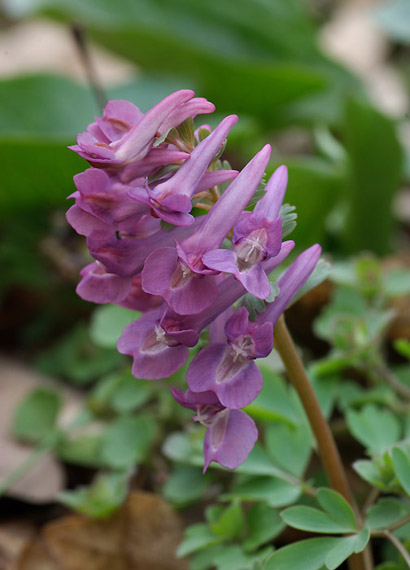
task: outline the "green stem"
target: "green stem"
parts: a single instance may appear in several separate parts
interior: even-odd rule
[[[14,470],[10,472],[0,484],[0,497],[2,496],[11,488],[29,471],[40,461],[42,457],[50,451],[53,447],[54,443],[51,445],[42,443],[37,446]]]
[[[383,532],[382,536],[385,536],[395,547],[401,555],[403,558],[409,569],[410,567],[410,555],[406,548],[405,547],[397,537],[393,534],[392,534],[387,530]]]
[[[316,439],[319,454],[331,487],[342,495],[351,505],[355,512],[358,525],[361,525],[360,515],[349,486],[344,467],[327,421],[324,417],[318,401],[292,339],[282,314],[275,326],[274,333],[275,348],[279,353],[285,367],[287,374],[301,401]],[[371,570],[373,567],[369,551],[349,557],[349,570]]]

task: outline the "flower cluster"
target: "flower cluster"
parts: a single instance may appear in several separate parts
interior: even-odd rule
[[[70,196],[76,203],[67,211],[67,219],[76,231],[86,237],[88,249],[95,261],[83,269],[77,291],[82,298],[97,303],[112,303],[143,312],[142,316],[125,328],[118,342],[118,351],[133,357],[132,373],[136,378],[158,379],[170,376],[185,364],[191,347],[197,345],[201,332],[209,328],[209,344],[194,357],[187,372],[187,391],[171,388],[174,398],[183,406],[195,411],[194,419],[207,427],[204,445],[205,470],[213,460],[233,470],[246,459],[257,438],[257,430],[253,420],[242,409],[255,399],[262,387],[262,375],[254,360],[268,356],[273,347],[273,325],[315,268],[321,249],[315,245],[298,256],[278,281],[274,300],[268,275],[285,259],[294,247],[294,241],[283,241],[281,207],[287,184],[287,170],[283,165],[275,171],[254,209],[246,209],[261,182],[270,157],[270,148],[268,144],[239,172],[225,168],[220,160],[226,137],[237,120],[235,115],[227,116],[213,131],[207,124],[194,131],[193,120],[197,115],[214,112],[214,105],[189,90],[180,90],[167,97],[145,114],[128,101],[109,101],[102,117],[95,120],[70,148],[88,161],[92,167],[74,177],[76,191]],[[245,306],[237,307],[236,302],[246,294],[263,300],[264,309],[252,321]],[[194,207],[207,213],[195,217],[191,214]]]

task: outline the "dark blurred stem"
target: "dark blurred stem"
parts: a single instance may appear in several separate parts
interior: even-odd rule
[[[355,512],[358,526],[361,524],[359,513],[350,489],[343,465],[329,426],[324,416],[300,358],[282,315],[275,326],[274,333],[275,346],[284,364],[288,377],[298,394],[303,406],[316,440],[320,457],[331,487],[342,495],[350,504]],[[350,570],[372,570],[373,566],[371,559],[370,551],[368,550],[352,556],[348,560]]]
[[[101,111],[102,112],[107,102],[107,97],[104,90],[99,81],[91,58],[87,43],[86,31],[81,24],[75,23],[71,25],[71,31],[84,66],[90,87],[92,91],[97,104]]]

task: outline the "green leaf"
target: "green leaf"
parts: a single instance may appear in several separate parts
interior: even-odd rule
[[[119,363],[123,361],[124,357],[115,350],[98,347],[91,342],[88,332],[84,325],[80,324],[72,330],[60,340],[50,349],[45,352],[37,359],[36,364],[40,369],[48,374],[63,377],[75,384],[84,385],[92,383],[96,378],[118,368]]]
[[[199,500],[212,481],[212,477],[210,472],[203,474],[200,468],[188,465],[177,464],[174,470],[168,478],[163,487],[162,491],[165,498],[170,502],[178,506],[184,506]]]
[[[379,408],[372,405],[366,405],[360,411],[348,410],[346,417],[349,429],[354,436],[373,453],[382,452],[399,439],[401,430],[399,422],[393,413]]]
[[[334,490],[326,488],[320,488],[317,493],[317,499],[322,509],[326,512],[339,523],[354,530],[357,530],[355,515],[351,507],[344,497]]]
[[[60,394],[56,391],[42,388],[38,388],[30,393],[20,404],[17,409],[12,424],[12,433],[14,437],[20,440],[32,443],[37,443],[47,436],[49,436],[56,431],[56,422],[62,403]]]
[[[286,385],[282,377],[265,366],[259,366],[262,372],[264,380],[262,389],[257,398],[248,406],[244,409],[253,417],[267,421],[282,421],[287,424],[293,426],[300,422],[300,416],[291,397],[289,388]]]
[[[236,500],[222,512],[217,521],[211,524],[210,527],[214,534],[222,537],[226,540],[240,537],[244,527],[245,520],[242,508],[240,502]]]
[[[129,473],[117,473],[101,474],[90,487],[86,487],[71,491],[65,491],[59,494],[59,501],[76,511],[89,517],[99,519],[107,517],[120,507],[124,501],[128,490],[128,485]]]
[[[177,550],[177,556],[182,557],[193,553],[199,550],[206,549],[223,541],[224,537],[215,535],[206,524],[198,523],[200,524],[195,524],[188,527],[185,532],[185,538],[179,546]]]
[[[128,370],[119,374],[117,373],[102,378],[95,387],[88,400],[88,406],[95,414],[104,413],[108,411],[114,411],[120,413],[130,412],[145,404],[152,394],[152,388],[149,382],[134,378]]]
[[[320,570],[325,563],[326,557],[332,549],[342,539],[325,537],[323,538],[316,538],[299,541],[284,547],[274,552],[267,561],[265,566],[265,570]]]
[[[345,560],[352,554],[361,552],[367,545],[370,535],[369,529],[365,528],[358,534],[340,539],[327,555],[325,559],[325,563],[328,570],[336,570],[342,563]]]
[[[196,79],[200,93],[216,103],[220,112],[246,113],[250,111],[268,125],[283,119],[281,112],[289,103],[325,88],[331,80],[327,68],[335,68],[320,55],[314,41],[312,19],[305,7],[295,0],[275,3],[254,3],[249,0],[240,0],[234,5],[210,0],[204,5],[193,0],[181,0],[169,4],[160,0],[140,0],[137,6],[125,0],[119,0],[114,6],[107,0],[90,0],[85,3],[80,0],[40,0],[34,9],[30,0],[21,0],[18,6],[20,14],[42,11],[66,20],[82,22],[95,40],[138,64],[139,68]],[[163,53],[172,53],[173,57],[165,62]],[[10,2],[12,14],[16,14],[16,7]],[[277,30],[275,34],[270,33],[273,28]]]
[[[387,527],[405,517],[410,512],[410,507],[402,501],[392,498],[382,498],[374,505],[369,508],[366,519],[366,525],[371,529],[382,529]]]
[[[130,467],[145,460],[156,436],[157,428],[157,424],[152,416],[145,415],[140,415],[137,417],[127,416],[123,416],[114,421],[102,435],[101,448],[101,457],[107,466],[119,469]]]
[[[271,476],[262,476],[260,477],[253,477],[243,482],[237,484],[233,486],[229,493],[223,496],[225,499],[236,498],[246,501],[262,501],[273,507],[280,507],[289,505],[296,501],[301,496],[301,489],[297,486],[282,480],[274,478]]]
[[[331,534],[352,533],[357,527],[345,526],[326,513],[315,508],[304,506],[295,506],[287,509],[282,513],[282,517],[286,524],[294,528],[307,531]]]
[[[395,472],[400,483],[404,489],[406,493],[410,496],[410,458],[408,454],[406,454],[404,450],[398,447],[394,447],[392,451],[392,455],[394,468]]]
[[[100,456],[101,444],[102,440],[100,434],[96,435],[69,436],[62,439],[55,451],[59,458],[68,463],[97,468],[105,466]]]
[[[392,201],[401,181],[402,161],[402,153],[393,122],[367,103],[351,99],[347,101],[345,124],[346,145],[350,160],[349,209],[344,238],[345,245],[348,251],[368,250],[382,256],[391,251],[393,226]]]
[[[284,528],[284,523],[280,516],[279,511],[263,503],[258,503],[253,505],[246,514],[246,518],[248,529],[248,534],[246,539],[243,543],[244,550],[250,552],[275,538]]]
[[[296,227],[291,236],[301,248],[306,247],[316,242],[321,242],[325,241],[326,230],[325,221],[327,216],[335,205],[342,191],[343,173],[338,170],[326,161],[318,158],[309,157],[309,159],[296,158],[289,158],[285,161],[289,171],[289,181],[286,196],[287,201],[294,205],[299,213]]]
[[[95,309],[92,316],[90,330],[91,339],[96,345],[106,348],[116,348],[118,340],[124,328],[129,324],[139,318],[140,313],[115,305],[104,305]]]
[[[312,439],[309,431],[307,431],[304,424],[291,427],[285,424],[274,423],[268,426],[265,433],[266,447],[270,454],[278,465],[286,471],[298,477],[302,477],[311,455],[312,449]]]
[[[395,349],[402,355],[410,359],[410,341],[406,339],[402,338],[404,339],[399,339],[395,340],[393,344]]]

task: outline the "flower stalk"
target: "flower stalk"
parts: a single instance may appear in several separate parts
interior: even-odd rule
[[[297,352],[292,338],[287,328],[283,313],[276,323],[274,329],[274,345],[279,354],[284,365],[288,376],[300,399],[315,437],[320,457],[330,485],[333,489],[341,494],[352,506],[359,528],[361,523],[358,508],[351,492],[343,464],[329,426],[323,414],[302,362]],[[349,561],[349,570],[373,570],[370,552],[367,548],[364,552],[350,556]]]

